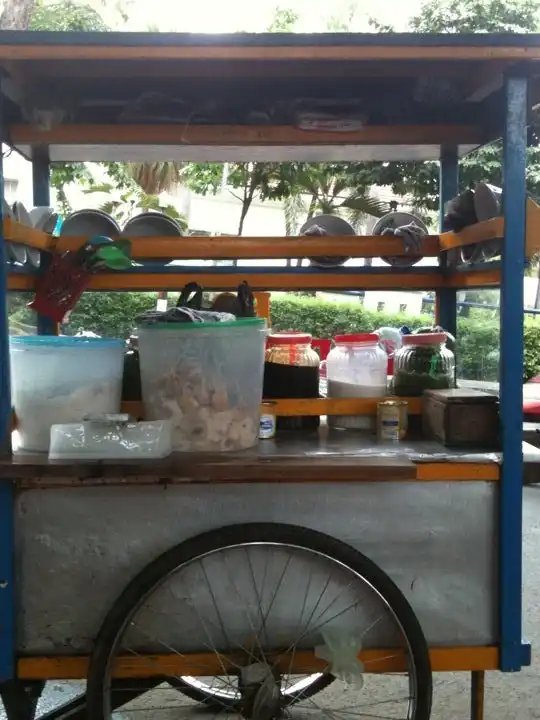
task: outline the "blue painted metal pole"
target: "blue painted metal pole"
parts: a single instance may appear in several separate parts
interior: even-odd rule
[[[526,218],[526,146],[527,78],[509,76],[505,82],[506,105],[503,171],[505,236],[502,263],[501,304],[501,347],[500,370],[501,425],[503,460],[499,507],[499,538],[500,546],[499,561],[500,665],[502,671],[516,671],[522,666],[522,492],[523,470],[522,441],[523,393],[522,386],[523,364],[523,297]]]
[[[441,232],[443,228],[444,208],[446,203],[458,194],[459,180],[459,164],[457,147],[441,147],[440,162],[440,177],[439,186],[440,200],[439,225]],[[456,304],[457,296],[456,289],[446,288],[436,291],[437,303],[437,313],[436,322],[446,329],[450,333],[455,336],[457,329],[457,308]],[[440,262],[444,266],[447,258],[443,257]]]
[[[14,539],[13,528],[13,493],[11,481],[5,480],[0,483],[0,682],[11,679],[14,672],[14,603],[13,558]],[[2,454],[11,453],[11,418],[12,414],[10,380],[9,326],[8,322],[6,245],[3,233],[3,213],[0,203],[0,438]],[[3,155],[0,151],[0,197],[4,197]],[[0,103],[0,139],[3,135],[2,128],[2,108]]]
[[[0,450],[2,454],[11,451],[11,408],[9,334],[8,307],[7,282],[7,258],[6,245],[3,233],[3,211],[0,207],[0,441],[1,445]],[[3,156],[0,152],[0,197],[4,197]],[[0,104],[0,129],[2,124],[1,119],[1,113],[2,109]],[[1,138],[4,133],[0,133]]]
[[[48,150],[45,148],[37,148],[33,150],[32,163],[33,199],[34,205],[48,207],[50,204],[50,164]],[[37,317],[37,333],[40,335],[52,335],[57,334],[57,323],[48,318],[38,314]],[[42,252],[40,272],[45,271],[51,259],[49,254]]]

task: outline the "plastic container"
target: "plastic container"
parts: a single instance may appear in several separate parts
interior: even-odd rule
[[[136,422],[123,415],[104,415],[106,416],[91,418],[84,422],[51,426],[49,460],[110,460],[133,459],[159,459],[167,456],[172,452],[171,437],[171,427],[169,421]]]
[[[403,347],[397,351],[394,358],[393,392],[399,396],[419,396],[427,389],[448,389],[454,387],[455,365],[454,355],[446,346],[447,335],[441,331],[436,333],[414,334],[403,336]]]
[[[19,450],[29,452],[48,452],[51,425],[79,422],[89,415],[114,414],[120,411],[123,366],[124,344],[121,340],[100,338],[53,336],[15,336],[10,338],[12,400],[17,418],[20,442]]]
[[[279,399],[290,398],[315,399],[319,397],[319,371],[320,359],[318,354],[311,346],[312,336],[305,333],[291,331],[268,335],[264,369],[264,389],[263,394],[265,399]],[[276,431],[289,430],[312,430],[319,428],[320,420],[319,416],[304,416],[288,417],[278,416],[276,422]]]
[[[380,337],[375,333],[335,336],[335,346],[329,353],[326,364],[328,398],[374,398],[384,397],[387,393],[387,354],[380,344]],[[373,430],[375,426],[374,418],[368,414],[357,416],[328,416],[329,427]]]
[[[173,450],[189,452],[216,452],[242,450],[254,446],[258,443],[266,323],[264,319],[250,318],[227,322],[189,323],[159,323],[140,326],[138,333],[143,403],[146,420],[171,420]]]

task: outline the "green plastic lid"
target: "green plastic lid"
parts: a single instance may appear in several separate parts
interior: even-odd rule
[[[256,328],[260,327],[261,329],[266,326],[266,322],[265,318],[242,318],[235,321],[215,322],[191,323],[155,323],[141,324],[141,329],[148,330],[156,329],[163,330],[209,330],[226,328],[252,327]]]

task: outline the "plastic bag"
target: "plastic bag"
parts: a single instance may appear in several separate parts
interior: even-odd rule
[[[54,256],[48,268],[37,277],[35,297],[28,307],[42,315],[57,322],[62,322],[67,314],[73,309],[90,282],[91,276],[87,269],[77,264],[74,252],[62,256],[58,255]]]
[[[358,657],[362,647],[362,639],[353,637],[349,632],[327,630],[322,632],[324,644],[315,648],[315,656],[328,661],[329,665],[329,672],[343,682],[357,689],[361,689],[363,685],[363,678],[364,666]]]

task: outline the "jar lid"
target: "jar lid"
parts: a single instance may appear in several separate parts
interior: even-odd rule
[[[284,345],[307,344],[311,343],[312,336],[309,334],[298,332],[288,332],[286,333],[276,333],[268,336],[267,339],[268,345]]]
[[[380,339],[377,333],[361,333],[359,334],[341,335],[335,336],[334,340],[337,343],[353,344],[363,342],[367,342],[378,343]]]
[[[402,340],[404,345],[425,345],[442,344],[446,342],[447,338],[446,333],[419,333],[417,334],[405,335]]]

